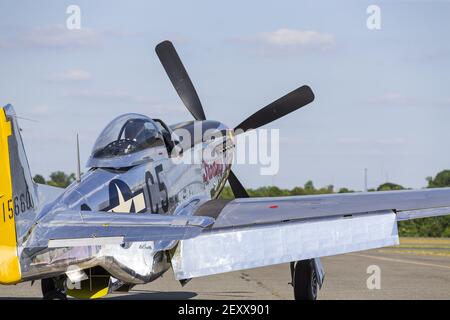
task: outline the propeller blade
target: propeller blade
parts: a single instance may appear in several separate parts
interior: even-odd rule
[[[314,100],[314,94],[309,86],[302,86],[268,105],[252,115],[245,120],[234,129],[235,131],[239,129],[245,131],[258,128],[282,117],[310,103]]]
[[[228,180],[235,198],[249,198],[249,196],[247,192],[241,183],[233,172],[234,171],[230,171],[229,173]]]
[[[206,119],[202,105],[195,89],[186,70],[183,65],[173,45],[170,41],[163,41],[156,46],[155,50],[171,82],[184,104],[196,120],[204,120]]]

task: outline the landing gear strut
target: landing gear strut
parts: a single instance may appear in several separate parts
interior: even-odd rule
[[[67,300],[67,297],[64,284],[65,278],[47,278],[41,280],[41,288],[44,300]]]
[[[294,296],[295,300],[316,300],[320,286],[319,279],[315,264],[314,259],[307,260],[303,260],[295,262],[291,262],[290,266],[291,270],[292,281],[292,285],[294,289]]]

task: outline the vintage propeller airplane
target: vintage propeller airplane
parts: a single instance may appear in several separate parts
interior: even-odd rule
[[[450,188],[420,190],[264,198],[250,198],[245,189],[231,170],[235,135],[267,124],[312,102],[315,96],[308,86],[302,86],[258,111],[232,129],[217,121],[207,120],[196,91],[171,42],[165,41],[156,46],[156,52],[179,96],[195,120],[169,126],[160,120],[137,114],[126,114],[115,119],[104,129],[96,141],[87,165],[90,169],[67,188],[61,189],[33,183],[14,109],[9,104],[0,111],[0,283],[9,284],[40,279],[44,299],[64,299],[68,296],[95,299],[116,290],[127,291],[135,285],[152,282],[172,267],[176,279],[183,284],[196,277],[290,262],[295,299],[315,299],[324,279],[324,273],[319,257],[399,244],[396,221],[446,214],[450,213]],[[217,198],[228,180],[236,199],[222,200]],[[201,125],[201,138],[193,134],[196,125]],[[202,158],[199,162],[181,161],[192,156]],[[181,131],[192,133],[190,138],[181,137],[176,133]],[[202,157],[205,150],[212,150],[207,157]]]

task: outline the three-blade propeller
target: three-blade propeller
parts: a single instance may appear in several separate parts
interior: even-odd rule
[[[207,120],[200,100],[187,72],[182,63],[173,45],[170,41],[163,41],[156,46],[155,50],[171,82],[184,104],[196,120]],[[261,127],[286,115],[310,103],[314,100],[314,95],[309,86],[302,86],[261,109],[252,115],[235,127],[235,133],[237,134]],[[249,196],[245,189],[231,170],[228,179],[233,192],[236,198],[244,198]]]

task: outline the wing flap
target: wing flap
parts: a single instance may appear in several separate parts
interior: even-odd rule
[[[397,230],[396,215],[391,211],[381,212],[344,218],[340,217],[331,217],[301,221],[295,221],[238,228],[230,228],[208,229],[195,238],[181,240],[171,260],[175,275],[178,280],[264,266],[344,253],[395,245],[399,243]]]

